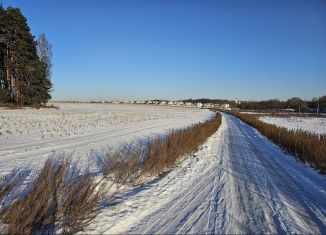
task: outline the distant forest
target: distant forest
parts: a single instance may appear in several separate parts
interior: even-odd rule
[[[45,104],[51,97],[50,93],[52,89],[51,76],[51,65],[52,49],[44,34],[41,34],[36,41],[31,33],[26,19],[19,8],[8,7],[6,10],[0,4],[0,103],[12,103],[22,105],[36,105]]]
[[[244,101],[239,104],[236,105],[237,108],[251,110],[251,109],[256,110],[284,110],[289,109],[296,112],[318,112],[325,112],[326,110],[326,96],[322,96],[318,98],[316,97],[310,100],[302,100],[302,99],[298,97],[294,97],[285,101],[281,101],[277,99],[273,99],[261,101]]]

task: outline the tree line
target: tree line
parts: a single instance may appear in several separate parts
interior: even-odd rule
[[[298,97],[293,97],[285,101],[282,101],[278,99],[273,99],[258,101],[240,101],[242,102],[232,100],[222,99],[211,99],[207,98],[193,99],[185,99],[180,101],[186,102],[199,103],[225,104],[229,104],[232,108],[236,108],[246,110],[250,110],[273,111],[284,111],[307,112],[326,112],[326,95],[319,97],[315,97],[310,100],[304,100]]]
[[[285,101],[281,101],[277,99],[273,99],[260,101],[243,101],[239,104],[236,104],[236,107],[241,109],[254,110],[289,110],[297,112],[318,111],[316,110],[326,109],[326,95],[318,98],[317,97],[313,98],[310,100],[302,100],[302,99],[298,97],[294,97],[289,99]]]
[[[51,74],[51,67],[52,49],[44,34],[41,34],[36,41],[30,31],[26,18],[19,8],[9,7],[5,9],[0,4],[0,103],[12,103],[22,105],[36,105],[45,104],[51,97],[50,93],[52,89]]]

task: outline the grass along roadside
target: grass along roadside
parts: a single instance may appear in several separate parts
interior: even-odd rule
[[[307,163],[324,173],[326,172],[326,135],[322,135],[311,133],[307,131],[299,130],[289,130],[284,127],[280,127],[273,124],[269,124],[259,120],[259,116],[255,115],[239,113],[240,112],[230,111],[228,113],[238,118],[244,122],[255,128],[268,138],[281,147],[286,151],[292,154],[305,163]]]
[[[107,177],[111,177],[115,182],[124,183],[134,183],[142,176],[154,176],[159,175],[176,164],[177,160],[184,156],[189,155],[197,150],[199,146],[203,144],[207,138],[216,132],[222,121],[222,117],[221,114],[217,113],[215,118],[202,123],[195,124],[183,129],[177,130],[170,130],[167,135],[150,139],[146,142],[139,143],[132,145],[126,145],[121,148],[108,152],[98,159],[100,165],[103,169],[104,175]]]
[[[96,215],[103,203],[111,199],[116,192],[117,185],[135,183],[142,176],[155,176],[159,175],[176,164],[177,160],[196,151],[201,144],[218,129],[223,118],[218,113],[214,119],[199,123],[180,130],[171,130],[167,135],[154,138],[142,143],[132,144],[113,150],[109,151],[98,159],[101,176],[92,174],[87,166],[82,168],[77,163],[73,163],[69,157],[63,157],[51,158],[46,161],[42,169],[37,172],[15,170],[8,175],[0,178],[0,233],[12,234],[55,233],[71,234],[82,230]],[[115,189],[111,190],[113,183]]]
[[[59,108],[59,107],[53,104],[49,104],[43,105],[44,104],[27,105],[23,105],[11,103],[0,103],[0,109],[10,110],[15,109],[48,109],[54,109],[58,110]]]

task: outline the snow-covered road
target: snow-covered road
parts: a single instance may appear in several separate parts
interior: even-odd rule
[[[292,157],[285,154],[275,145],[261,135],[254,129],[232,116],[223,113],[223,122],[217,133],[212,136],[195,155],[182,161],[179,166],[165,176],[154,180],[148,184],[131,190],[121,195],[121,200],[115,206],[101,212],[87,229],[85,233],[219,233],[326,233],[326,178],[300,163]]]

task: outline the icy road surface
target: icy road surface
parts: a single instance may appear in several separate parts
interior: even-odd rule
[[[182,233],[248,233],[305,233],[326,233],[326,186],[325,177],[320,175],[310,168],[298,162],[294,158],[283,153],[279,148],[263,137],[255,130],[234,117],[223,113],[223,122],[220,128],[202,147],[195,155],[185,159],[177,168],[168,173],[165,177],[154,180],[148,184],[122,194],[117,204],[101,212],[84,233],[157,233],[161,234]]]

